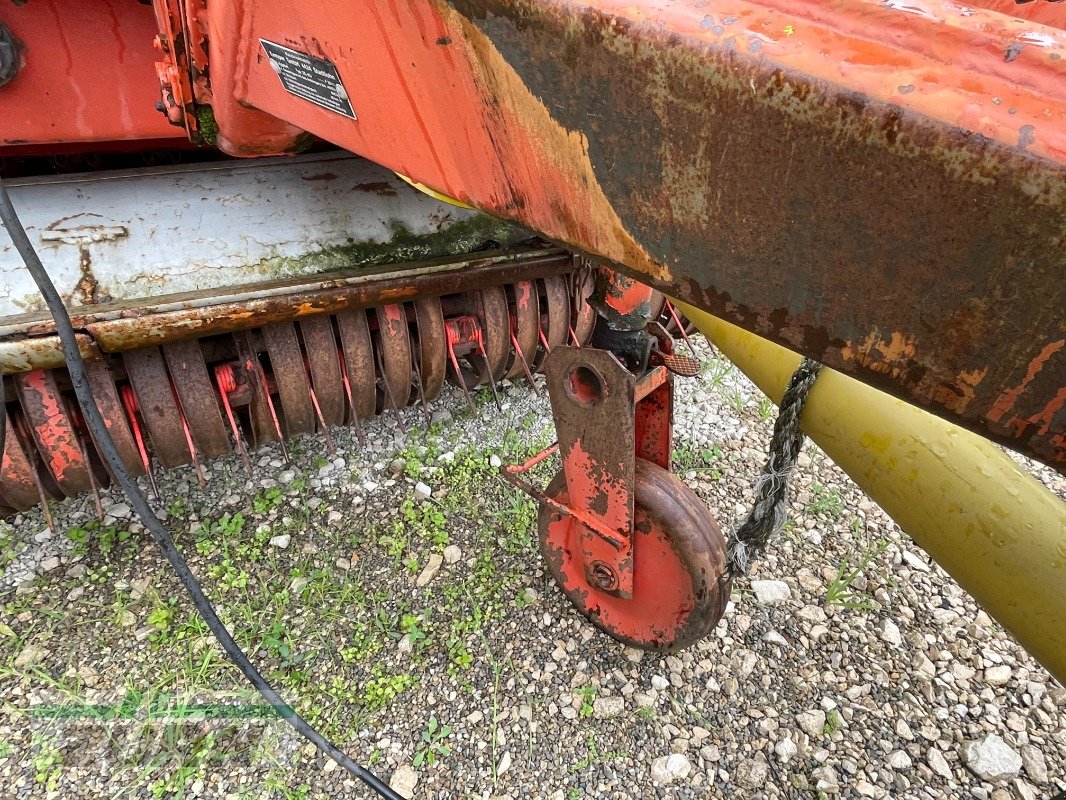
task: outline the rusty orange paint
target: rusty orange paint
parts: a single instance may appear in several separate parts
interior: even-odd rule
[[[1000,422],[1003,416],[1012,410],[1025,389],[1043,369],[1054,354],[1066,348],[1066,339],[1050,343],[1044,347],[1030,363],[1024,379],[1019,385],[1003,393],[993,405],[989,418],[994,422]]]
[[[298,6],[271,0],[207,5],[211,47],[211,92],[217,106],[223,96],[373,159],[425,185],[503,218],[513,220],[795,350],[1050,462],[1064,456],[1053,443],[1066,424],[1056,417],[1047,435],[1020,439],[987,417],[995,400],[1054,333],[1049,322],[1066,302],[1060,243],[1066,232],[1066,34],[1053,15],[1007,16],[1004,6],[964,8],[949,0],[873,3],[862,0],[669,0],[570,2],[566,0],[461,0],[405,4],[324,0]],[[348,119],[286,92],[257,43],[259,36],[334,63],[359,119]],[[872,331],[894,331],[906,345],[893,363],[845,358],[846,342],[861,342]],[[219,123],[231,152],[254,150],[258,143]],[[1040,384],[1033,407],[1045,406],[1058,388]]]
[[[57,2],[4,3],[0,19],[23,44],[23,65],[14,79],[0,89],[0,156],[7,154],[7,148],[52,145],[56,151],[63,145],[140,140],[143,146],[153,140],[172,140],[182,133],[154,108],[160,94],[153,67],[156,54],[151,45],[157,30],[151,7],[117,0],[82,0],[67,7]]]
[[[35,370],[15,376],[15,383],[23,409],[41,455],[45,459],[48,469],[66,495],[71,496],[90,489],[89,466],[86,462],[63,399],[57,387],[53,373],[45,370]]]

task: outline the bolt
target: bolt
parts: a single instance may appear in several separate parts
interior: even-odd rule
[[[19,42],[6,25],[0,22],[0,86],[7,84],[16,77],[22,65],[21,47]]]
[[[587,575],[589,583],[594,587],[603,591],[608,591],[617,587],[617,577],[614,570],[608,565],[603,562],[597,561],[590,564]]]

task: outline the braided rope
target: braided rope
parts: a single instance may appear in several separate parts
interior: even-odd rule
[[[735,575],[747,574],[751,561],[765,551],[772,537],[779,533],[784,524],[787,514],[788,479],[794,468],[806,437],[800,428],[800,419],[804,405],[821,369],[821,363],[805,357],[792,376],[781,403],[769,448],[769,455],[756,484],[756,500],[747,518],[732,532],[728,545],[729,570]]]

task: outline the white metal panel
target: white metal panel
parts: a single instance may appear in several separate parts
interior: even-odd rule
[[[267,279],[310,275],[339,268],[444,255],[468,249],[503,225],[483,215],[440,202],[413,189],[387,170],[351,155],[330,153],[287,159],[266,159],[14,180],[9,184],[13,200],[52,278],[70,306],[147,298],[173,293],[219,289]],[[8,238],[0,236],[0,318],[40,310],[44,304]]]

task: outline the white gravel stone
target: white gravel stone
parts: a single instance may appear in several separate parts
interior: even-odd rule
[[[650,774],[653,781],[665,785],[686,779],[692,771],[692,764],[684,753],[674,753],[669,755],[657,758],[652,764]]]
[[[798,748],[795,742],[790,738],[784,738],[774,746],[774,752],[782,762],[786,763],[798,754]]]
[[[787,602],[791,597],[791,590],[786,582],[778,580],[752,580],[751,587],[756,597],[757,602],[763,605],[772,605]]]
[[[920,572],[930,572],[930,567],[922,558],[915,554],[904,548],[902,552],[902,559],[908,566]]]
[[[443,558],[446,564],[456,564],[461,558],[462,554],[460,548],[455,545],[448,545],[443,552]]]
[[[42,573],[50,572],[60,567],[60,559],[54,555],[49,557],[45,558],[40,562],[39,569]]]
[[[607,697],[597,697],[593,704],[593,714],[596,719],[607,719],[619,716],[624,712],[625,708],[624,698],[617,696],[609,696]]]
[[[400,795],[408,800],[412,799],[419,780],[419,775],[412,767],[406,764],[401,764],[394,772],[390,779],[389,786]]]
[[[903,638],[899,628],[892,620],[886,619],[881,622],[879,627],[882,639],[890,645],[897,647],[903,645]]]
[[[281,549],[286,549],[290,546],[291,536],[288,534],[282,534],[273,537],[269,540],[269,544],[273,547]]]
[[[43,659],[46,651],[43,647],[32,643],[24,646],[14,661],[14,667],[17,669],[24,669],[37,663]]]
[[[416,586],[420,588],[429,584],[437,574],[444,560],[442,555],[434,553],[430,555],[428,561],[416,580]]]
[[[423,500],[428,500],[432,495],[432,491],[430,487],[423,482],[420,481],[415,484],[414,491],[416,498]]]
[[[1012,670],[1010,666],[1004,664],[990,667],[986,669],[984,673],[985,681],[988,685],[999,686],[1004,685],[1010,681],[1012,674]]]
[[[491,467],[495,469],[499,469],[502,465],[502,461],[499,456],[494,454],[490,456],[489,462]]]
[[[1024,767],[1025,771],[1033,782],[1039,785],[1048,784],[1049,778],[1045,756],[1040,749],[1030,744],[1027,744],[1020,747],[1020,754]]]
[[[651,679],[651,686],[657,691],[662,692],[669,688],[670,684],[669,680],[662,676],[658,675],[653,675]]]
[[[796,612],[796,616],[802,620],[812,623],[823,623],[827,621],[827,616],[824,610],[817,606],[808,605],[801,608]]]
[[[796,718],[800,728],[811,737],[817,738],[823,735],[826,719],[826,715],[824,711],[820,710],[812,710],[798,714]]]
[[[737,767],[733,776],[734,782],[739,786],[750,789],[759,789],[765,784],[769,774],[768,764],[764,761],[756,759],[744,759]]]
[[[497,767],[497,775],[502,775],[508,771],[512,764],[512,758],[509,751],[505,751],[503,754]]]
[[[1019,773],[1023,765],[1020,755],[1015,751],[997,734],[992,733],[979,741],[972,741],[965,744],[962,750],[962,758],[967,767],[979,777],[985,780],[994,781],[1012,778]]]
[[[929,749],[926,759],[927,763],[934,773],[943,778],[950,780],[954,779],[953,773],[945,757],[938,748],[933,747]]]
[[[885,762],[892,768],[898,771],[909,770],[912,766],[912,760],[908,754],[902,750],[896,750],[889,754]]]

